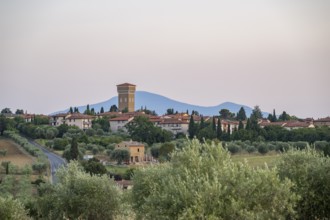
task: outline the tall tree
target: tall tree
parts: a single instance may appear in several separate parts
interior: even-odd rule
[[[100,110],[100,113],[104,113],[104,110],[103,105]]]
[[[96,113],[95,114],[95,109],[93,108],[91,108],[90,113],[90,115],[95,115]]]
[[[250,130],[251,128],[251,122],[249,117],[247,120],[246,126],[246,130]]]
[[[238,130],[240,130],[244,129],[244,126],[242,121],[240,119],[239,123]]]
[[[84,112],[84,114],[90,115],[91,113],[89,104],[87,104],[86,109]]]
[[[170,115],[174,114],[174,109],[173,108],[169,108],[168,110],[167,108],[166,115]]]
[[[73,109],[70,105],[69,113],[73,114],[71,113],[73,113]]]
[[[199,128],[200,130],[204,128],[205,128],[205,124],[204,119],[201,115],[201,119]]]
[[[5,108],[1,110],[1,113],[4,114],[12,114],[12,110],[11,112],[10,108]]]
[[[272,117],[273,121],[271,122],[276,122],[277,121],[277,117],[275,111],[275,109],[273,109],[273,113]]]
[[[70,151],[70,156],[71,160],[78,160],[79,153],[78,146],[77,138],[75,137],[72,138],[72,139]]]
[[[112,112],[117,112],[118,110],[117,106],[115,105],[113,105],[111,106],[109,111]]]
[[[220,118],[224,119],[228,119],[230,116],[230,111],[227,109],[222,109],[219,111],[220,117]]]
[[[221,119],[222,118],[218,117],[217,126],[216,135],[219,140],[220,140],[220,139],[222,135],[222,130]]]
[[[262,119],[263,115],[262,117],[262,113],[260,107],[257,105],[256,105],[253,110],[251,115],[250,118],[253,117],[257,120],[260,119]]]
[[[212,129],[215,133],[216,131],[216,121],[214,115],[212,118]]]
[[[287,121],[291,119],[290,115],[285,112],[287,111],[283,111],[283,113],[279,116],[279,120],[282,121]]]
[[[194,121],[193,114],[192,114],[190,118],[189,124],[188,126],[188,130],[189,138],[191,139],[195,137],[196,133],[196,126]]]
[[[15,113],[15,114],[19,115],[24,114],[24,110],[22,109],[17,109]]]
[[[241,107],[238,113],[237,112],[237,116],[236,119],[240,121],[242,121],[246,120],[247,116],[246,115],[245,109],[242,107]]]

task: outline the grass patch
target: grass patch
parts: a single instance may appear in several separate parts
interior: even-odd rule
[[[128,166],[118,166],[112,165],[108,165],[107,164],[106,169],[111,173],[122,175],[126,173],[125,172],[129,169],[134,167]]]
[[[256,154],[240,154],[234,155],[232,156],[232,160],[235,162],[244,162],[246,159],[249,166],[250,165],[252,167],[263,167],[265,166],[265,162],[268,166],[269,167],[273,167],[276,163],[276,161],[280,158],[281,154],[271,153],[269,154],[264,155]]]
[[[32,165],[35,159],[35,158],[28,154],[24,149],[14,142],[12,140],[4,138],[1,138],[0,141],[0,150],[6,150],[7,152],[5,156],[0,156],[0,165],[2,161],[9,161],[13,164],[21,168],[22,168],[27,165]]]

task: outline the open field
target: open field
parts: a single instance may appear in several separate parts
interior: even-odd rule
[[[274,166],[276,162],[281,156],[281,154],[271,153],[265,155],[255,154],[240,154],[234,155],[232,156],[232,160],[235,162],[244,162],[245,158],[246,159],[248,164],[252,167],[264,167],[265,163],[267,163],[268,167],[270,167]]]
[[[0,156],[0,165],[2,161],[11,161],[11,163],[21,168],[25,166],[26,165],[32,165],[33,161],[34,163],[34,158],[31,156],[21,148],[15,143],[12,141],[8,139],[0,138],[0,150],[7,150],[6,156]]]

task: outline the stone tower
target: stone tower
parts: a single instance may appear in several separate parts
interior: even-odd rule
[[[136,85],[131,84],[127,83],[123,83],[125,84],[121,84],[117,85],[118,97],[118,110],[121,111],[125,110],[127,107],[128,112],[134,112],[135,108],[135,97]]]

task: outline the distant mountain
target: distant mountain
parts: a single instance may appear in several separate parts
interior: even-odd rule
[[[252,112],[252,108],[247,106],[234,103],[230,102],[225,102],[216,106],[212,106],[208,107],[194,105],[181,102],[173,100],[163,96],[143,91],[137,91],[135,94],[135,109],[137,110],[145,107],[151,110],[155,110],[158,115],[162,115],[165,114],[168,108],[172,108],[176,111],[181,112],[185,112],[188,110],[190,114],[193,110],[197,111],[201,114],[207,116],[219,115],[219,111],[222,109],[227,109],[236,114],[242,106],[244,108],[248,117]],[[100,111],[101,107],[103,107],[105,111],[109,111],[110,107],[113,105],[118,105],[118,96],[116,96],[104,102],[94,104],[90,104],[90,109],[94,108],[96,112]],[[80,112],[84,112],[86,110],[86,106],[79,106],[78,108]],[[66,109],[66,110],[55,112],[50,115],[67,112],[70,110]],[[263,112],[263,116],[267,117],[269,113]]]

